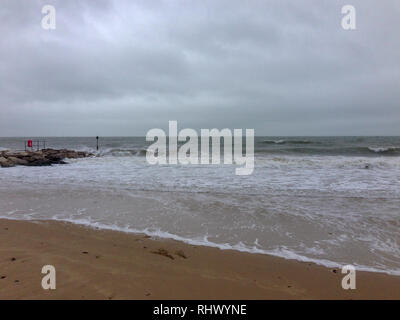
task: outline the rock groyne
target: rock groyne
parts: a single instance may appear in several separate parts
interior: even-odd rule
[[[64,149],[59,150],[53,149],[45,149],[37,151],[0,151],[0,166],[4,168],[5,167],[12,167],[20,165],[25,166],[49,166],[53,164],[66,164],[65,159],[71,159],[84,158],[88,157],[93,156],[93,154],[81,151],[76,151]]]

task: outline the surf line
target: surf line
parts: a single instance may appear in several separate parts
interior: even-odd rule
[[[149,130],[146,135],[146,141],[156,141],[147,148],[146,157],[147,162],[152,165],[158,164],[161,165],[169,164],[198,165],[221,164],[221,139],[223,139],[223,164],[235,164],[241,167],[235,169],[235,175],[249,175],[253,173],[254,169],[254,129],[245,129],[245,154],[243,155],[243,129],[234,129],[233,132],[229,129],[200,129],[200,140],[196,130],[188,128],[178,131],[178,124],[176,120],[169,121],[168,144],[167,141],[167,135],[164,130],[157,128]],[[185,143],[178,148],[178,142],[185,142]],[[199,150],[199,139],[200,141],[200,153]],[[211,149],[211,158],[210,155],[210,147]]]

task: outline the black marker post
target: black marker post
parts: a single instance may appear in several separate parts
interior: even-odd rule
[[[97,146],[97,150],[99,150],[99,136],[96,136]]]

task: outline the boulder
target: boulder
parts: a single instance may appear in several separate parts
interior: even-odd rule
[[[23,159],[18,158],[11,156],[12,157],[8,157],[8,161],[10,161],[16,165],[28,165],[28,161]]]
[[[52,161],[44,158],[43,159],[39,158],[33,158],[31,162],[30,160],[27,165],[28,166],[50,166],[52,165]]]
[[[3,168],[13,167],[16,165],[4,157],[0,157],[0,166]]]
[[[30,155],[26,152],[15,152],[9,151],[5,153],[4,152],[3,156],[8,158],[11,157],[19,157],[17,158],[22,157]]]
[[[66,159],[67,158],[74,159],[80,158],[78,154],[73,152],[69,152],[65,154]]]

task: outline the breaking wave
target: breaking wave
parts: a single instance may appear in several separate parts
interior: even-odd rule
[[[313,142],[306,140],[286,140],[280,139],[282,140],[263,140],[262,143],[267,144],[310,144]]]
[[[269,154],[306,155],[338,156],[365,156],[369,157],[374,156],[400,156],[400,147],[368,147],[358,146],[354,147],[338,146],[313,146],[301,147],[292,146],[288,147],[283,147],[276,149],[261,148],[255,151],[255,153]]]
[[[400,147],[369,147],[368,149],[372,152],[376,153],[389,154],[400,154]]]
[[[290,146],[273,150],[264,148],[255,148],[255,154],[284,154],[307,155],[355,156],[400,156],[400,147],[340,147],[318,146],[309,146],[305,147],[297,146]],[[134,148],[110,148],[99,151],[101,152],[94,153],[98,156],[129,157],[135,156],[144,157],[146,156],[147,151],[146,147],[138,147]],[[289,144],[300,143],[298,142],[281,142],[279,140],[272,143],[279,144]],[[302,143],[305,144],[312,143],[303,141]]]
[[[111,149],[106,149],[101,151],[96,155],[101,156],[106,156],[121,157],[140,156],[146,156],[147,149],[143,148],[113,148]]]

